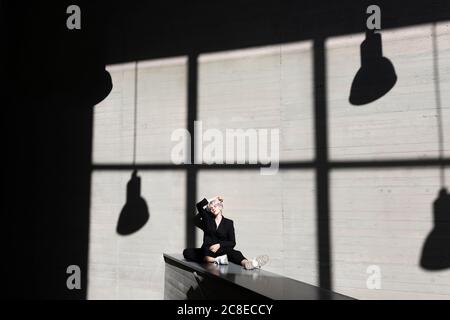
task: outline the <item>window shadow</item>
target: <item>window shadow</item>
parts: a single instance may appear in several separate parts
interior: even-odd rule
[[[331,164],[327,163],[325,79],[323,41],[324,37],[361,32],[359,17],[364,15],[363,5],[350,1],[249,1],[244,4],[238,1],[224,2],[202,0],[194,2],[180,1],[179,5],[163,1],[95,5],[91,2],[82,2],[83,30],[69,32],[65,25],[67,3],[51,4],[1,1],[1,29],[7,31],[5,59],[0,62],[8,84],[6,102],[2,112],[2,134],[4,138],[3,193],[2,210],[6,231],[2,236],[4,250],[2,270],[6,278],[2,291],[12,298],[39,298],[82,299],[87,298],[91,172],[97,168],[92,165],[92,106],[112,90],[103,68],[107,64],[181,55],[194,52],[200,53],[315,39],[319,39],[315,46],[316,129],[321,129],[316,134],[318,185],[319,191],[317,195],[318,217],[325,222],[319,228],[320,285],[326,288],[331,287],[332,269],[330,264],[329,187],[328,175]],[[429,2],[382,1],[384,29],[450,19],[449,0],[436,0],[429,11]],[[196,199],[196,174],[199,167],[189,166],[188,171],[186,221],[192,213]],[[80,265],[82,275],[82,289],[70,291],[66,286],[66,267],[72,264]],[[193,63],[189,83],[189,127],[196,117],[196,67]],[[195,240],[195,225],[188,221],[186,247],[192,247]],[[448,160],[442,159],[424,165],[449,165]],[[446,202],[438,205],[439,217],[448,206]],[[382,161],[368,166],[390,166]],[[356,167],[358,163],[346,162],[347,168]],[[442,223],[438,224],[436,234],[441,234]],[[173,169],[164,165],[156,170]],[[433,242],[424,246],[434,249]],[[298,164],[303,169],[310,164]]]

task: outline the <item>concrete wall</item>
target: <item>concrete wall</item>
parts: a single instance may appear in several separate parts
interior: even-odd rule
[[[334,169],[330,172],[331,244],[333,285],[336,291],[361,299],[384,298],[450,298],[450,271],[428,272],[419,267],[420,252],[426,237],[432,228],[432,204],[439,190],[439,167],[358,168]],[[356,107],[349,104],[348,97],[352,80],[360,65],[359,45],[364,38],[362,34],[326,39],[327,99],[330,160],[367,161],[432,159],[439,157],[435,84],[433,70],[432,25],[422,25],[404,29],[382,31],[384,55],[394,63],[398,78],[396,86],[384,97],[368,105]],[[254,129],[275,128],[280,129],[280,161],[310,161],[314,159],[313,76],[313,55],[311,41],[200,55],[198,63],[198,120],[203,120],[203,130],[214,128],[223,131],[228,128]],[[150,209],[150,219],[144,228],[129,236],[118,236],[115,231],[118,215],[125,201],[125,187],[130,175],[129,171],[93,171],[92,184],[88,298],[163,298],[163,252],[181,252],[185,245],[185,170],[141,171],[143,189],[142,193]],[[232,170],[201,169],[198,175],[196,191],[199,199],[219,194],[225,197],[225,215],[235,221],[239,250],[249,257],[265,252],[272,257],[267,269],[309,283],[318,284],[315,169],[284,169],[275,175],[262,176],[258,169]],[[170,163],[171,131],[186,127],[186,58],[139,62],[137,149],[137,163]],[[93,163],[132,164],[133,147],[133,112],[134,64],[110,66],[115,88],[109,97],[95,108]],[[437,25],[437,36],[444,137],[450,136],[450,27],[447,22]],[[366,283],[368,276],[367,267],[376,265],[381,272],[381,289],[368,289]],[[445,156],[450,157],[450,139],[445,139]],[[449,169],[446,184],[450,184]]]
[[[123,236],[116,233],[116,228],[119,215],[126,201],[126,187],[131,175],[131,170],[119,171],[94,171],[92,175],[88,299],[163,299],[164,266],[162,252],[178,252],[184,247],[185,237],[185,198],[186,174],[182,171],[139,171],[142,183],[142,197],[146,200],[150,215],[149,223],[133,235]],[[137,162],[154,163],[169,163],[171,146],[170,135],[171,131],[186,124],[186,58],[177,58],[139,64],[139,72],[137,138],[137,147],[136,158]],[[134,63],[113,66],[109,68],[114,84],[113,90],[107,99],[95,108],[93,163],[98,164],[133,164],[134,86]]]
[[[306,41],[298,43],[200,55],[199,63],[199,118],[202,122],[204,131],[214,128],[222,132],[228,129],[280,129],[280,161],[311,161],[314,156],[312,74],[312,42]],[[315,210],[315,174],[313,170],[296,170],[280,171],[274,175],[261,175],[260,170],[246,170],[216,171],[200,171],[198,190],[199,197],[203,195],[207,197],[219,194],[225,197],[225,208],[224,215],[235,221],[237,233],[237,248],[248,258],[264,253],[270,254],[271,262],[266,269],[314,284],[318,283],[317,272]],[[201,243],[201,234],[197,235],[198,242]],[[207,153],[203,160],[208,161]]]
[[[437,197],[440,186],[440,172],[438,168],[413,168],[336,170],[331,173],[331,199],[333,272],[335,289],[342,293],[361,298],[419,298],[450,298],[450,271],[428,272],[419,267],[422,246],[426,237],[433,227],[432,204]],[[353,77],[359,66],[359,45],[365,36],[357,35],[328,39],[327,44],[328,95],[330,157],[334,160],[349,160],[430,159],[439,157],[435,76],[433,72],[432,25],[423,25],[383,32],[383,53],[393,62],[398,78],[397,84],[386,96],[366,106],[356,107],[348,104],[348,91]],[[450,25],[444,22],[436,27],[442,109],[444,129],[444,154],[448,157],[450,148],[450,104]],[[366,288],[367,268],[371,265],[378,265],[381,273],[381,290],[370,290]],[[450,182],[450,177],[447,169],[447,187]]]

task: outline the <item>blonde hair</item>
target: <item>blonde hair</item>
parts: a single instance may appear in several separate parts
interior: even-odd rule
[[[220,211],[221,214],[223,210],[223,202],[219,200],[215,199],[213,200],[208,203],[208,209],[213,206],[218,207]]]

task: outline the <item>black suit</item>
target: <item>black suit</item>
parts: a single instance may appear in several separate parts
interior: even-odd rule
[[[202,262],[205,256],[215,257],[226,254],[231,262],[238,264],[245,258],[240,251],[234,250],[236,244],[234,226],[232,220],[222,217],[220,224],[216,226],[215,218],[205,207],[208,203],[208,199],[204,199],[196,205],[198,213],[195,217],[195,225],[204,231],[202,248],[196,249],[185,249],[183,253],[184,257],[188,260],[192,260]],[[220,248],[215,253],[209,250],[209,247],[214,244],[220,244]]]

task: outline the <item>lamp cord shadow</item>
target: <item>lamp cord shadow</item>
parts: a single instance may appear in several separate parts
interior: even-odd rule
[[[442,106],[440,88],[439,62],[439,56],[436,29],[436,25],[437,24],[433,23],[432,28],[432,37],[433,59],[433,72],[435,88],[435,96],[437,116],[438,142],[439,160],[444,160],[444,134],[442,114]],[[445,166],[441,162],[440,169],[440,183],[442,189],[446,184],[445,177]]]

